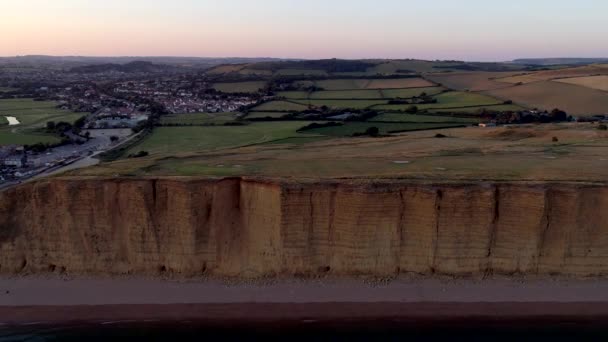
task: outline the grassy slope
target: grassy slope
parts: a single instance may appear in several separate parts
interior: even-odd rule
[[[12,99],[10,100],[0,100],[0,116],[14,116],[20,121],[20,125],[12,126],[4,125],[0,125],[0,145],[15,144],[22,145],[39,143],[55,143],[60,141],[59,137],[38,131],[45,126],[47,121],[53,121],[58,122],[62,121],[72,123],[85,114],[77,113],[55,109],[56,103],[47,101],[34,101],[30,99]]]
[[[422,123],[476,123],[480,121],[473,118],[467,118],[446,116],[430,115],[407,114],[385,113],[374,118],[369,122],[399,122]]]
[[[541,82],[536,82],[508,88],[489,91],[488,94],[499,98],[508,99],[531,108],[536,108],[550,110],[557,108],[564,110],[570,114],[577,115],[581,115],[604,114],[608,112],[608,96],[605,91],[591,89],[581,86],[551,81],[545,81]]]
[[[221,124],[227,122],[234,121],[236,113],[193,113],[189,114],[176,114],[164,116],[160,119],[162,124],[191,124],[195,125],[206,124]]]
[[[143,150],[153,154],[175,154],[185,152],[205,151],[256,144],[292,137],[307,136],[296,132],[296,130],[310,123],[309,122],[290,121],[286,122],[267,122],[255,123],[244,126],[226,126],[204,127],[200,126],[186,127],[157,127],[152,134],[141,143],[133,147],[127,154]]]
[[[305,131],[308,133],[312,133],[330,136],[351,136],[356,133],[362,133],[371,127],[377,127],[382,135],[390,132],[401,131],[409,131],[439,128],[462,125],[461,124],[439,123],[389,123],[367,122],[349,122],[342,126],[326,127]]]
[[[223,83],[217,83],[213,85],[213,88],[219,91],[226,93],[255,93],[262,89],[266,86],[266,81],[253,81],[251,82],[245,82]]]

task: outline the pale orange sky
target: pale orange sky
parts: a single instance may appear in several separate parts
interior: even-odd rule
[[[152,0],[0,0],[0,56],[35,54],[107,56],[123,55],[138,56],[214,56],[330,58],[362,58],[369,57],[488,60],[506,60],[519,57],[550,56],[600,57],[608,55],[608,26],[605,22],[608,11],[608,2],[601,0],[537,0],[533,1],[429,0],[425,1],[389,0],[258,0],[174,0],[170,1]]]

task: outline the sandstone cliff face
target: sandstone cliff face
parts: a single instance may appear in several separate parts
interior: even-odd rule
[[[280,275],[311,275],[322,274],[387,276],[402,273],[464,275],[505,274],[602,276],[608,272],[608,186],[560,184],[440,184],[388,183],[361,185],[333,183],[299,184],[236,179],[211,180],[141,179],[107,179],[103,180],[60,178],[25,185],[0,194],[0,273],[8,274],[67,271],[72,274],[125,274],[154,275],[162,273],[184,277],[207,275],[248,277]]]

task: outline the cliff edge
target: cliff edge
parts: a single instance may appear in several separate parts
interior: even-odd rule
[[[183,277],[214,276],[256,277],[261,276],[311,276],[324,274],[389,276],[411,272],[424,275],[480,276],[489,274],[556,275],[584,277],[605,275],[608,271],[608,185],[564,183],[468,183],[450,184],[391,181],[377,183],[329,182],[308,182],[302,183],[235,178],[219,179],[181,179],[169,178],[135,179],[54,178],[23,185],[0,193],[0,274],[67,272],[74,274],[115,275],[120,274],[151,275],[167,274]]]

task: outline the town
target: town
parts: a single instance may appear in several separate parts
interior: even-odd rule
[[[33,111],[55,113],[80,113],[81,117],[74,122],[52,121],[53,115],[49,115],[49,121],[43,122],[43,128],[37,127],[38,132],[60,136],[60,142],[52,143],[16,144],[12,143],[0,145],[0,187],[9,186],[30,178],[47,175],[60,170],[68,169],[71,165],[86,159],[91,163],[96,162],[91,158],[128,141],[150,123],[150,117],[168,114],[211,113],[234,113],[256,104],[263,98],[261,94],[240,94],[224,93],[213,88],[205,75],[201,73],[147,72],[119,72],[104,70],[86,73],[41,68],[35,72],[27,70],[12,71],[8,69],[0,69],[0,101],[22,101],[25,105],[14,108],[17,112],[31,106]],[[22,123],[8,110],[0,112],[8,121],[8,127],[15,132],[21,129],[25,131],[31,128],[22,128]],[[152,63],[132,62],[138,65]],[[44,103],[49,105],[42,108],[37,108]]]

